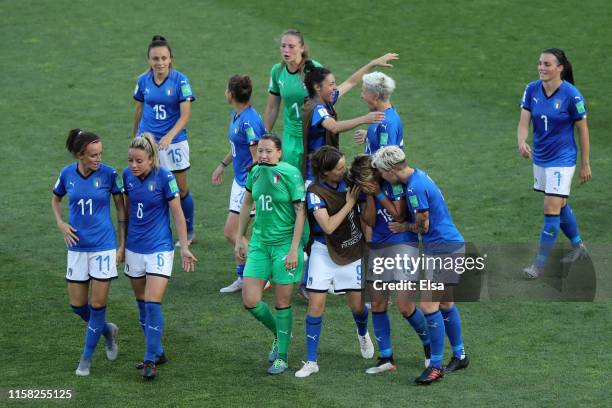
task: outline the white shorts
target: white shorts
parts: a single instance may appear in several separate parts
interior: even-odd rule
[[[548,195],[557,196],[567,198],[570,193],[572,179],[575,171],[575,166],[569,167],[542,167],[535,164],[533,165],[534,179],[534,190],[542,192]]]
[[[327,292],[333,282],[334,292],[357,291],[362,291],[362,270],[361,259],[355,261],[346,265],[337,265],[331,258],[328,251],[327,246],[317,241],[314,241],[309,259],[307,289],[314,292]]]
[[[244,198],[246,192],[246,188],[240,186],[234,178],[232,185],[230,196],[229,207],[229,211],[233,213],[239,214]],[[251,216],[255,216],[255,207],[251,211]]]
[[[170,144],[167,149],[163,150],[159,149],[159,156],[160,166],[172,171],[183,171],[190,168],[190,161],[189,146],[187,141],[181,141],[181,142]]]
[[[116,249],[93,252],[86,252],[68,251],[67,256],[67,269],[66,280],[70,282],[88,282],[91,278],[103,281],[109,280],[117,278],[116,257]]]
[[[142,278],[148,275],[159,276],[168,278],[172,275],[174,251],[167,251],[148,254],[135,253],[127,249],[125,251],[125,268],[124,272],[127,277],[134,279]]]

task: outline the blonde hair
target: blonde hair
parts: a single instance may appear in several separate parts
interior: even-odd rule
[[[372,167],[372,159],[370,155],[362,154],[355,157],[347,174],[346,178],[349,185],[354,185],[361,186],[368,183],[377,181],[377,169]]]
[[[381,72],[373,72],[364,75],[362,79],[366,89],[369,92],[376,95],[384,102],[388,101],[396,86],[395,82],[392,78]]]
[[[372,165],[373,167],[382,171],[389,171],[396,167],[402,168],[406,167],[406,158],[405,154],[402,149],[396,146],[387,146],[378,150],[374,155],[372,159]]]
[[[153,167],[157,170],[160,168],[159,161],[159,156],[158,152],[157,145],[152,134],[148,132],[143,132],[135,137],[131,142],[129,146],[130,149],[139,149],[145,151],[148,155],[149,159],[151,159],[153,163]]]

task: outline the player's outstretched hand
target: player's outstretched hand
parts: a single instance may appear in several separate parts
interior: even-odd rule
[[[354,140],[356,144],[363,144],[365,141],[367,135],[367,131],[362,129],[358,129],[360,130],[356,130],[354,136]]]
[[[195,264],[197,260],[194,255],[190,252],[188,248],[183,248],[181,245],[181,254],[183,270],[186,272],[191,272],[195,271]]]
[[[587,182],[591,180],[592,176],[591,169],[589,164],[582,164],[580,170],[579,175],[581,183],[582,184]]]
[[[221,185],[223,181],[223,177],[224,169],[223,165],[219,164],[212,174],[212,184],[218,186],[216,185]]]
[[[389,61],[398,60],[399,58],[399,54],[395,53],[388,53],[376,59],[372,60],[371,64],[372,66],[385,67],[393,67],[393,65],[389,63]]]
[[[58,227],[63,236],[65,242],[67,246],[71,246],[76,245],[79,240],[78,236],[76,234],[77,230],[69,224],[65,222],[61,222],[63,223],[58,224]]]
[[[377,111],[374,111],[370,112],[364,116],[364,123],[368,124],[373,123],[379,123],[383,121],[385,117],[385,116],[384,112]]]
[[[529,145],[525,142],[521,144],[518,147],[519,154],[524,158],[526,159],[530,159],[531,157],[531,149]]]
[[[285,258],[285,266],[286,270],[291,271],[295,270],[297,266],[298,262],[298,259],[297,250],[290,250]]]

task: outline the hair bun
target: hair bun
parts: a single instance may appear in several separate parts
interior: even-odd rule
[[[164,37],[160,35],[154,35],[152,39],[152,41],[166,41],[165,37]]]

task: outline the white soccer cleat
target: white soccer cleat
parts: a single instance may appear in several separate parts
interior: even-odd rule
[[[543,269],[538,267],[534,264],[530,265],[530,266],[523,269],[524,276],[528,279],[536,279],[540,277],[543,272]]]
[[[112,361],[116,360],[118,356],[119,348],[117,343],[117,339],[119,330],[117,325],[111,322],[107,323],[110,328],[110,332],[105,336],[106,346],[106,353],[107,359]]]
[[[366,372],[368,374],[376,374],[388,371],[392,371],[396,370],[397,366],[395,365],[392,357],[379,357],[378,361],[376,365],[367,369]]]
[[[78,376],[89,376],[90,372],[91,363],[91,359],[87,359],[82,356],[81,356],[78,367],[74,373]]]
[[[580,259],[583,259],[588,257],[588,252],[585,245],[582,243],[577,247],[573,248],[559,261],[562,263],[572,263]]]
[[[310,376],[311,374],[318,373],[319,369],[318,365],[316,361],[305,361],[307,362],[303,362],[303,367],[295,373],[295,377],[300,378],[304,378]]]
[[[374,347],[369,334],[367,331],[364,336],[362,336],[358,334],[358,338],[362,357],[366,359],[370,359],[373,358],[374,354]]]
[[[220,289],[220,293],[232,293],[237,292],[241,290],[243,286],[243,282],[242,278],[237,278],[233,283],[226,287]]]

